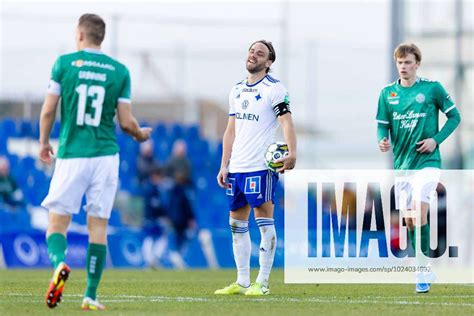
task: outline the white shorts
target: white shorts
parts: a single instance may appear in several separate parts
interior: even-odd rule
[[[431,195],[435,193],[440,179],[441,170],[437,168],[430,167],[412,172],[408,175],[403,175],[404,171],[400,171],[400,175],[395,175],[395,204],[397,209],[403,209],[410,210],[414,209],[414,202],[420,202],[430,203]]]
[[[62,215],[70,215],[79,213],[83,196],[85,193],[87,203],[84,208],[90,216],[107,219],[110,217],[118,184],[119,160],[119,154],[114,155],[89,158],[79,158],[57,159],[49,191],[41,206],[52,212]]]

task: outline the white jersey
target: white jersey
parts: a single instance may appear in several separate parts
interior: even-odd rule
[[[279,110],[276,106],[282,103],[289,103],[287,90],[282,83],[268,75],[256,83],[251,85],[247,84],[247,79],[235,85],[231,90],[229,97],[229,116],[235,116],[235,139],[233,144],[229,167],[229,172],[233,173],[240,172],[253,172],[267,169],[264,159],[264,155],[267,148],[271,143],[275,142],[275,133],[278,126],[277,114]]]

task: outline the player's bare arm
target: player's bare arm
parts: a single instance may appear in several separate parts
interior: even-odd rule
[[[296,163],[296,154],[297,146],[296,135],[292,118],[291,113],[286,113],[286,114],[279,116],[278,119],[283,129],[284,139],[288,146],[288,155],[282,158],[278,162],[282,162],[284,163],[283,167],[277,169],[277,172],[284,173],[285,170],[290,170],[294,168]]]
[[[149,139],[152,129],[149,127],[140,127],[135,117],[133,116],[130,103],[119,102],[117,109],[117,115],[120,126],[125,132],[134,138],[137,142],[143,142]]]
[[[223,140],[223,151],[220,170],[217,176],[217,181],[219,186],[223,188],[227,187],[228,164],[231,156],[232,148],[235,137],[235,116],[229,116],[228,124],[224,133]]]
[[[51,164],[54,153],[53,149],[49,142],[50,134],[56,115],[56,111],[58,103],[60,96],[48,93],[45,98],[41,111],[40,118],[40,140],[39,159],[43,162],[47,164]]]

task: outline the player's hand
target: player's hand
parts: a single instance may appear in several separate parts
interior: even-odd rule
[[[294,169],[296,162],[296,155],[289,153],[288,155],[279,159],[274,162],[277,163],[283,162],[284,165],[280,168],[279,167],[276,171],[283,174],[285,171],[286,170],[290,170]]]
[[[228,188],[229,186],[228,182],[227,184],[228,171],[227,167],[221,167],[221,168],[217,176],[217,180],[218,184],[221,188]]]
[[[391,146],[390,141],[386,138],[384,137],[379,143],[379,148],[381,152],[386,152],[390,150]]]
[[[44,163],[48,164],[49,166],[52,162],[52,155],[54,155],[54,151],[52,146],[48,143],[41,144],[40,142],[39,157],[39,159]]]
[[[147,141],[150,137],[152,129],[153,128],[147,127],[142,127],[139,129],[139,133],[133,138],[138,142],[143,142]]]
[[[437,145],[436,141],[432,138],[427,138],[429,139],[425,139],[418,142],[417,143],[418,148],[416,150],[417,152],[422,153],[432,153],[435,149]]]

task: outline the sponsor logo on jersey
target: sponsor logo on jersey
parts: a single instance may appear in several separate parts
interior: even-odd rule
[[[262,98],[260,94],[260,93],[255,96],[256,101],[258,101]]]
[[[78,60],[76,60],[71,63],[72,66],[81,67],[84,65],[84,61],[80,59]]]
[[[399,104],[399,100],[400,98],[396,92],[394,91],[393,91],[389,93],[388,100],[389,104],[393,105],[397,105]]]
[[[253,177],[247,177],[245,183],[245,188],[244,193],[247,194],[259,194],[260,192],[260,183],[261,177],[259,176],[255,176]]]
[[[242,103],[242,109],[245,110],[248,108],[249,102],[248,100],[244,100]]]
[[[84,67],[82,66],[95,67],[115,71],[115,67],[113,65],[101,63],[94,61],[85,61],[80,59],[71,62],[71,65],[77,67]]]
[[[259,90],[256,88],[244,88],[243,87],[242,92],[249,92],[251,93],[256,92]]]
[[[253,113],[244,113],[236,112],[235,115],[236,119],[247,120],[252,121],[256,121],[257,123],[259,119],[259,115],[251,114]]]
[[[425,95],[421,93],[419,93],[415,98],[415,100],[419,103],[423,103],[425,100]]]
[[[284,103],[289,104],[290,103],[289,99],[289,95],[287,93],[284,100]]]
[[[408,111],[408,112],[404,114],[396,113],[398,112],[393,112],[393,119],[396,121],[400,121],[400,128],[413,130],[416,126],[420,118],[422,118],[426,117],[426,113],[417,113],[413,111]]]

